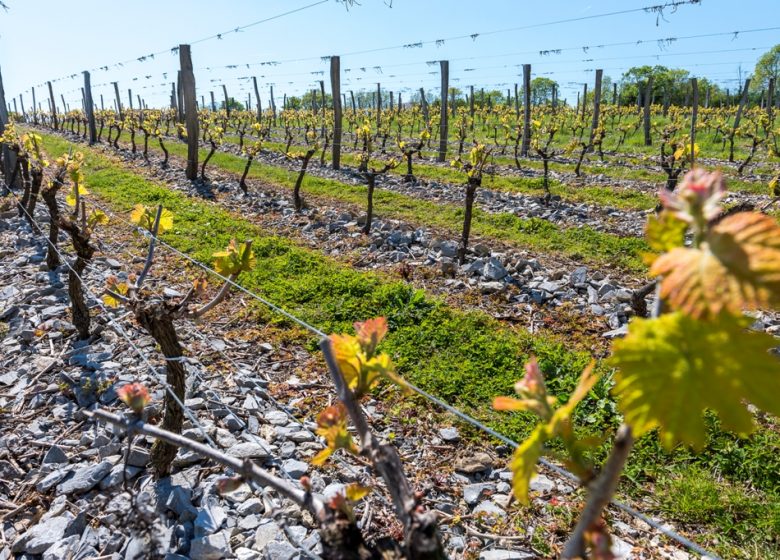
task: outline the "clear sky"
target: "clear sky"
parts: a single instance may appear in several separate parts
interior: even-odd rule
[[[118,81],[125,104],[129,87],[151,106],[167,105],[171,81],[175,81],[178,59],[169,49],[181,43],[191,43],[199,98],[213,90],[219,101],[223,83],[231,96],[243,102],[251,88],[245,77],[257,76],[264,105],[268,102],[268,85],[273,83],[278,106],[283,93],[298,94],[313,87],[316,80],[324,79],[329,91],[327,55],[341,54],[342,90],[374,89],[379,81],[383,88],[409,93],[423,87],[435,92],[439,84],[438,65],[428,62],[449,58],[451,85],[465,89],[470,85],[505,90],[521,80],[519,64],[532,63],[532,74],[549,76],[561,84],[561,97],[573,99],[586,81],[592,83],[596,67],[615,80],[631,65],[656,64],[686,68],[694,75],[708,77],[733,91],[741,77],[751,74],[758,56],[780,41],[780,29],[733,35],[733,31],[780,27],[780,0],[709,0],[664,11],[663,17],[644,11],[522,29],[515,28],[648,6],[665,0],[546,0],[534,3],[520,0],[396,0],[362,0],[348,11],[340,3],[330,0],[235,33],[196,43],[200,39],[308,5],[318,0],[135,0],[128,2],[96,0],[5,0],[11,10],[0,13],[0,65],[8,101],[23,92],[29,109],[31,86],[73,74],[78,76],[53,82],[57,103],[62,93],[72,108],[80,106],[81,70],[92,69],[93,95],[104,95],[107,106],[113,99],[112,81]],[[688,36],[729,32],[729,35],[683,39]],[[411,46],[357,54],[351,53],[404,45]],[[38,100],[45,100],[44,87],[35,87]],[[161,53],[140,63],[135,59],[153,53]]]

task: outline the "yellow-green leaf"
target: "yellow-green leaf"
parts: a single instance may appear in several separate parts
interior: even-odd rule
[[[513,493],[520,503],[525,505],[529,503],[529,499],[528,495],[530,482],[536,472],[536,465],[542,454],[544,442],[547,440],[547,432],[545,423],[537,426],[529,437],[521,443],[514,453],[509,466],[513,474],[512,484],[513,486]]]
[[[754,428],[752,416],[745,406],[748,402],[770,413],[780,415],[780,360],[768,351],[778,343],[772,336],[762,333],[750,333],[745,328],[750,320],[723,315],[711,321],[699,321],[678,311],[653,319],[635,319],[631,324],[626,338],[615,342],[610,364],[618,368],[614,391],[618,398],[619,407],[637,437],[658,426],[662,443],[668,450],[680,441],[701,449],[705,442],[705,426],[702,415],[706,408],[717,412],[725,429],[746,435]]]
[[[345,491],[346,498],[351,501],[358,501],[368,495],[371,491],[371,487],[366,487],[361,485],[357,483],[352,483],[346,486]]]
[[[653,214],[649,216],[645,229],[646,240],[653,252],[643,256],[648,265],[655,261],[658,255],[654,253],[663,253],[684,245],[684,235],[687,229],[688,224],[667,211],[663,211],[657,216]]]

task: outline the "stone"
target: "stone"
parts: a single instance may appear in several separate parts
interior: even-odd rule
[[[277,426],[286,426],[290,421],[289,416],[285,412],[277,410],[273,410],[265,413],[263,417],[266,421],[272,425]]]
[[[490,483],[479,483],[477,484],[472,484],[464,486],[463,491],[463,495],[464,499],[469,506],[473,506],[478,503],[483,494],[495,491],[495,486]]]
[[[574,286],[584,284],[587,280],[587,276],[588,268],[583,266],[584,267],[579,267],[573,270],[570,276],[570,283]]]
[[[41,520],[38,524],[34,526],[21,535],[12,545],[13,552],[24,552],[30,554],[42,554],[53,545],[61,541],[64,537],[68,528],[74,520],[74,516],[70,512],[66,512],[61,515]]]
[[[260,525],[255,532],[255,540],[254,549],[263,552],[267,545],[273,541],[276,537],[282,533],[281,529],[278,526],[273,520],[269,520],[265,523]]]
[[[508,275],[507,271],[498,259],[494,257],[491,257],[484,266],[481,275],[489,280],[497,281],[502,279]]]
[[[556,486],[554,482],[549,478],[543,474],[539,474],[531,480],[529,486],[529,490],[535,492],[543,493],[544,494],[552,492]]]
[[[490,248],[486,245],[482,243],[477,243],[472,247],[472,251],[479,257],[489,257],[491,253]]]
[[[262,440],[265,445],[253,442],[245,442],[234,445],[227,450],[228,455],[241,459],[247,459],[251,458],[258,459],[265,459],[270,457],[270,454],[267,443]]]
[[[479,560],[532,560],[538,557],[532,553],[514,550],[496,549],[492,549],[490,550],[484,550],[480,552]]]
[[[212,534],[218,531],[227,518],[224,508],[214,499],[204,507],[198,508],[196,517],[194,521],[194,531],[196,537],[201,537]]]
[[[230,544],[230,539],[228,530],[192,540],[190,546],[189,556],[191,560],[220,560],[232,557],[233,553]]]
[[[503,509],[493,502],[488,500],[482,502],[474,508],[472,512],[474,516],[482,514],[488,518],[488,519],[505,518],[507,514]]]
[[[309,469],[309,465],[306,463],[298,460],[292,459],[288,459],[283,462],[282,465],[283,470],[288,473],[291,478],[297,479],[307,473]]]
[[[455,470],[469,474],[472,474],[489,470],[493,468],[493,460],[491,456],[483,452],[477,452],[472,455],[459,458],[454,462],[454,466]]]
[[[77,535],[73,535],[63,539],[48,548],[43,554],[43,560],[61,560],[67,558],[75,558],[78,548],[78,544],[81,538]]]
[[[149,464],[150,460],[150,453],[148,450],[134,446],[133,446],[130,451],[127,462],[129,466],[140,467],[145,467]]]
[[[457,256],[458,246],[456,242],[450,241],[444,241],[439,244],[439,249],[442,256],[452,258]]]
[[[107,476],[113,467],[113,464],[109,460],[105,460],[100,463],[84,468],[79,468],[74,471],[72,478],[66,480],[58,485],[57,490],[57,494],[70,494],[87,492],[93,488],[106,476]]]
[[[479,289],[482,294],[492,294],[497,293],[505,289],[506,285],[502,282],[498,281],[492,281],[490,282],[485,282],[479,283]]]
[[[258,498],[249,498],[237,507],[237,513],[242,516],[254,514],[260,514],[264,512],[264,508],[262,500]]]
[[[172,487],[165,502],[165,507],[176,514],[180,522],[190,521],[195,520],[199,513],[192,503],[192,490],[187,487],[177,485]]]
[[[272,541],[266,547],[266,555],[274,560],[292,560],[299,555],[299,551],[288,542],[284,541]]]
[[[69,461],[68,457],[62,448],[56,445],[52,445],[49,449],[44,456],[43,461],[44,464],[51,464],[68,463]]]
[[[104,490],[115,486],[122,483],[125,479],[129,481],[140,473],[143,469],[135,466],[127,465],[125,474],[123,476],[124,462],[121,462],[113,467],[110,473],[100,481],[99,487]]]
[[[439,429],[439,435],[442,439],[444,441],[448,443],[454,443],[460,440],[460,436],[458,431],[456,427],[450,427],[446,428]]]

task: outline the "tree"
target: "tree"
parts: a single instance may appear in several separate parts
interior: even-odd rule
[[[759,58],[756,64],[753,77],[751,81],[751,89],[758,91],[767,88],[770,78],[774,78],[777,85],[780,75],[780,44],[777,44],[771,49]]]
[[[229,107],[231,111],[243,111],[245,108],[243,104],[237,101],[234,98],[230,98],[229,103]],[[225,103],[223,100],[220,105],[220,109],[223,110],[225,109]]]
[[[553,90],[558,87],[558,83],[549,78],[543,77],[536,77],[531,82],[531,91],[532,105],[537,106],[548,102],[552,102]]]
[[[653,76],[653,92],[656,102],[662,102],[664,95],[668,95],[669,102],[673,104],[684,104],[686,97],[686,90],[689,79],[689,71],[682,69],[672,69],[659,65],[653,66],[646,65],[637,67],[632,67],[621,76],[621,105],[635,103],[637,99],[638,88],[643,88],[650,76]]]

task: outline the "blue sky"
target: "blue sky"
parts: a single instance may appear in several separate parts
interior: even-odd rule
[[[252,86],[242,77],[257,76],[264,105],[268,99],[268,84],[274,83],[275,96],[299,94],[313,87],[314,80],[324,79],[329,90],[326,55],[342,54],[342,90],[375,89],[377,81],[392,91],[408,93],[421,87],[435,91],[438,86],[438,66],[427,62],[449,58],[451,85],[465,89],[470,85],[505,90],[521,80],[519,64],[531,63],[533,75],[550,76],[561,85],[561,97],[574,99],[583,82],[593,83],[593,68],[601,68],[616,81],[630,65],[657,64],[684,68],[734,89],[739,78],[750,74],[759,56],[780,41],[780,30],[680,40],[659,45],[660,39],[780,26],[780,0],[710,0],[665,11],[663,19],[652,13],[639,12],[497,33],[490,32],[647,6],[664,0],[548,0],[536,4],[519,0],[393,0],[391,9],[381,0],[364,0],[349,10],[332,0],[224,37],[195,43],[199,39],[314,3],[315,0],[135,0],[131,3],[88,0],[5,0],[11,10],[0,14],[0,60],[7,100],[24,92],[26,105],[30,105],[29,86],[76,73],[78,78],[53,82],[58,102],[61,93],[72,107],[80,106],[81,70],[92,69],[93,95],[104,95],[107,106],[113,98],[112,80],[119,82],[124,104],[130,87],[151,106],[166,105],[179,60],[168,51],[177,44],[191,42],[199,97],[213,90],[219,99],[223,82],[232,96],[243,101]],[[444,43],[382,50],[361,54],[350,53],[437,40],[445,39]],[[38,101],[45,99],[44,88],[35,88]],[[140,63],[135,58],[166,51]],[[630,44],[599,47],[613,42]],[[561,53],[539,54],[560,49]]]

